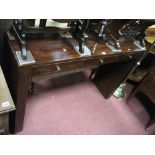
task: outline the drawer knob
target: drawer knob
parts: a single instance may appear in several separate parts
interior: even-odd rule
[[[129,58],[132,59],[133,58],[132,55],[129,55]]]
[[[56,66],[57,70],[60,71],[61,70],[59,66],[57,64]]]
[[[104,63],[103,59],[99,58],[99,60],[101,63],[102,65]]]

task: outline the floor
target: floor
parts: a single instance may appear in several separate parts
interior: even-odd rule
[[[106,100],[101,94],[94,84],[88,79],[88,72],[81,72],[53,79],[40,81],[35,84],[35,94],[30,96],[27,102],[27,104],[23,131],[17,134],[24,135],[142,135],[155,134],[155,125],[150,126],[146,131],[144,127],[149,118],[148,114],[144,107],[138,99],[134,97],[127,105],[125,99],[120,101],[116,98],[112,96],[112,97]],[[126,88],[127,96],[132,89],[132,85],[127,84]]]

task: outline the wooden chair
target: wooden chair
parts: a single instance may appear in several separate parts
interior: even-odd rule
[[[127,99],[127,103],[128,102],[135,96],[137,92],[141,92],[145,94],[152,102],[155,106],[155,64],[153,64],[152,67],[151,66],[146,76],[144,76],[144,77],[138,85],[134,88],[133,89],[129,95]],[[151,117],[150,119],[145,126],[145,128],[147,128],[154,123],[155,123],[155,114],[153,118]]]
[[[155,106],[155,62],[152,62],[151,66],[149,66],[147,73],[142,79],[137,86],[135,86],[129,95],[127,99],[127,103],[128,102],[135,96],[137,92],[141,92],[147,96],[152,102]],[[155,113],[153,113],[153,115],[146,124],[145,127],[146,128],[147,128],[154,123],[155,123]],[[153,37],[153,42],[151,39],[150,43],[152,43],[153,47],[153,48],[148,52],[154,56],[155,54],[155,34]]]

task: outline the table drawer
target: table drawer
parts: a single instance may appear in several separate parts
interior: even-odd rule
[[[38,67],[33,68],[32,77],[34,77],[35,80],[37,78],[35,77],[39,77],[43,76],[43,77],[47,75],[54,74],[61,72],[65,72],[75,70],[81,69],[81,63],[82,65],[81,61],[73,61],[75,62],[70,61],[70,62],[57,63],[48,65],[40,66],[36,66]]]
[[[138,54],[136,55],[137,54],[132,55],[134,54],[130,54],[126,55],[123,55],[117,56],[117,58],[116,62],[120,62],[133,60],[133,59],[137,58]]]
[[[82,63],[82,68],[85,68],[83,69],[88,68],[89,69],[90,67],[90,69],[93,68],[94,68],[102,64],[103,63],[104,63],[103,59],[101,58],[96,58],[92,59],[83,59],[81,63]]]
[[[102,58],[104,64],[117,63],[121,62],[128,61],[135,59],[137,59],[140,55],[140,53],[136,53],[138,54],[134,54],[122,55],[115,55],[107,57]]]
[[[66,62],[57,64],[57,66],[60,72],[61,70],[61,72],[68,71],[77,70],[81,69],[82,65],[82,61],[69,61],[71,62]]]
[[[51,65],[50,63],[50,65],[38,66],[34,68],[33,69],[33,73],[32,73],[33,75],[31,76],[42,76],[56,73],[60,72],[73,71],[82,70],[84,68],[92,68],[98,66],[103,63],[103,62],[102,58],[95,58],[93,59],[84,59],[73,61],[66,62],[60,63],[56,63]]]
[[[58,71],[58,69],[56,65],[54,64],[50,65],[39,66],[34,68],[33,69],[33,74],[32,72],[33,76],[43,75],[46,74],[50,74]]]

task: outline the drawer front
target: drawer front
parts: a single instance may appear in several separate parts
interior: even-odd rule
[[[100,58],[100,62],[102,59],[103,63],[103,64],[107,64],[116,62],[118,59],[117,55],[112,55],[114,56],[107,56]]]
[[[33,74],[32,72],[33,76],[37,76],[46,74],[50,74],[58,71],[57,66],[54,64],[52,65],[40,66],[33,68]]]
[[[129,61],[137,58],[138,55],[134,54],[130,54],[126,55],[123,55],[117,56],[117,62]]]
[[[81,69],[82,65],[82,61],[73,61],[71,62],[66,62],[57,64],[58,67],[58,71],[62,72],[67,71],[77,70]]]
[[[65,62],[61,63],[57,63],[50,65],[40,66],[33,68],[33,71],[32,76],[38,76],[52,74],[60,72],[81,70],[81,69],[86,68],[91,68],[95,66],[98,66],[103,63],[100,62],[102,61],[100,57],[100,59],[98,58],[94,58],[96,59],[83,59],[76,61]]]
[[[46,78],[50,78],[59,75],[59,73],[61,74],[66,73],[66,74],[68,73],[82,71],[82,70],[95,68],[105,64],[114,63],[131,60],[135,58],[135,55],[114,55],[110,56],[103,56],[95,58],[90,58],[88,59],[84,58],[80,60],[65,62],[59,63],[49,64],[42,66],[38,66],[33,68],[32,77],[33,81],[40,80]]]
[[[101,58],[97,58],[93,59],[83,59],[82,62],[82,68],[89,68],[87,69],[91,68],[89,69],[94,68],[102,64],[103,63],[103,59]]]
[[[67,62],[54,64],[50,65],[40,66],[33,68],[32,77],[34,79],[39,79],[46,78],[46,76],[48,76],[52,74],[54,74],[52,75],[56,74],[69,71],[73,71],[76,70],[74,71],[81,69],[81,63],[82,65],[81,61],[76,61],[72,62]]]
[[[0,135],[4,134],[8,134],[8,122],[9,124],[8,119],[8,114],[1,114],[0,117]]]
[[[125,61],[129,61],[135,59],[137,59],[139,56],[139,54],[129,54],[127,55],[115,55],[107,57],[102,58],[102,59],[105,65],[106,64],[113,63],[117,63]]]

